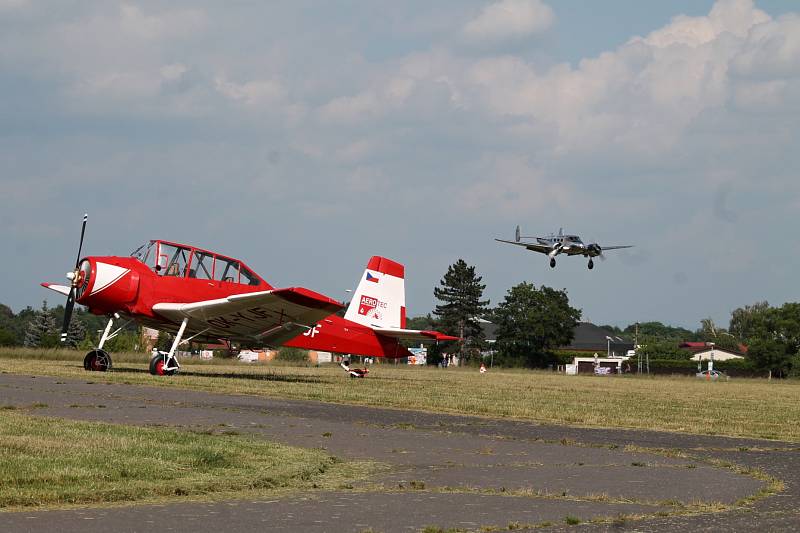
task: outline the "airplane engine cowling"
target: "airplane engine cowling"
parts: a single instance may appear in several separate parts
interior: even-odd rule
[[[82,304],[92,306],[105,308],[109,306],[116,308],[121,304],[126,304],[134,301],[137,295],[139,287],[139,274],[131,269],[94,259],[85,259],[81,264],[79,277],[78,296],[77,301]]]

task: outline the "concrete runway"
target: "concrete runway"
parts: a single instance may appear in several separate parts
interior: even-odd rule
[[[340,458],[372,459],[392,465],[392,470],[356,484],[354,491],[311,492],[273,500],[150,505],[0,513],[0,531],[139,531],[156,529],[182,531],[415,531],[428,526],[474,530],[489,527],[507,528],[511,523],[538,524],[547,521],[562,529],[567,516],[588,520],[625,514],[650,515],[648,519],[609,524],[581,524],[581,529],[656,531],[692,530],[791,531],[800,528],[800,446],[770,441],[686,435],[645,431],[586,429],[470,417],[208,393],[169,388],[93,383],[86,380],[1,374],[0,379],[0,405],[13,405],[23,410],[39,402],[49,406],[30,410],[30,414],[138,425],[158,424],[189,428],[206,428],[220,424],[290,445],[325,448]],[[755,466],[786,482],[786,491],[736,511],[690,516],[656,516],[675,509],[668,502],[720,502],[729,504],[760,491],[764,482],[706,463],[707,458],[719,458],[744,466]],[[684,459],[624,450],[629,443],[640,447],[684,450],[694,458]],[[541,491],[555,497],[508,496],[501,493],[518,489]],[[581,496],[608,495],[607,501],[580,500]],[[446,487],[456,492],[435,492]]]

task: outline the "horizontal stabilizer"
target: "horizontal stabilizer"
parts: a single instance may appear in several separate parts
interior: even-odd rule
[[[392,328],[376,328],[372,328],[377,334],[401,340],[424,342],[456,341],[461,339],[459,337],[447,335],[438,331],[424,330],[416,330]]]

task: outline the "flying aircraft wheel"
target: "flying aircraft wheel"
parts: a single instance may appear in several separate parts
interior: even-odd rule
[[[555,259],[551,259],[550,262],[550,266],[551,268],[555,268],[556,264],[556,260]]]
[[[112,361],[110,355],[102,349],[96,349],[87,353],[84,359],[84,369],[90,371],[108,371],[112,366]]]
[[[588,269],[593,269],[594,265],[593,261],[591,259],[588,263]]]
[[[152,375],[162,376],[165,375],[173,375],[175,372],[175,370],[165,370],[165,360],[163,355],[159,354],[152,357],[150,361],[149,370]]]

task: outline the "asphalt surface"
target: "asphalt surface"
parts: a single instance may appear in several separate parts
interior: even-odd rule
[[[139,531],[156,529],[182,531],[414,531],[430,526],[470,530],[549,522],[554,529],[573,527],[565,524],[567,516],[582,520],[581,529],[655,531],[695,530],[790,531],[800,530],[800,446],[780,442],[642,431],[576,428],[483,418],[208,393],[168,388],[96,383],[86,380],[1,374],[0,379],[0,405],[12,405],[36,415],[140,425],[167,425],[192,429],[225,426],[291,445],[324,448],[337,457],[375,460],[391,465],[391,470],[354,484],[354,491],[318,491],[264,501],[183,503],[0,513],[0,531]],[[756,467],[785,482],[785,491],[734,511],[683,516],[657,516],[675,511],[679,504],[722,502],[730,505],[761,490],[765,482],[707,462],[717,458],[746,467]],[[636,451],[627,446],[685,451],[690,459]],[[589,519],[621,517],[625,515],[647,515],[642,520],[615,520],[602,524],[585,524]]]

